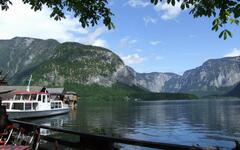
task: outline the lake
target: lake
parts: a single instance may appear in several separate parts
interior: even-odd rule
[[[174,143],[179,144],[194,145],[198,144],[205,147],[214,146],[218,146],[224,149],[229,149],[235,146],[235,145],[232,141],[236,139],[240,140],[240,100],[223,100],[189,100],[167,101],[135,102],[124,102],[120,103],[114,102],[78,102],[78,109],[68,114],[64,115],[46,118],[31,120],[31,122],[47,125],[49,125],[81,132],[91,132],[97,129],[104,129],[107,135],[112,135],[150,141]]]

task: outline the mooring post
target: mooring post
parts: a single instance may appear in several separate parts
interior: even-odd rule
[[[235,140],[236,147],[232,150],[240,150],[240,144],[238,140]]]
[[[85,149],[90,150],[88,149],[93,150],[97,150],[101,149],[106,150],[112,150],[116,149],[114,147],[114,142],[108,141],[103,140],[99,138],[95,139],[97,138],[84,137],[80,137],[79,148],[81,150],[87,150]]]

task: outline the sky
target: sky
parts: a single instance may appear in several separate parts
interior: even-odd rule
[[[0,39],[10,39],[17,36],[22,37],[31,37],[45,39],[55,39],[60,42],[73,41],[85,44],[99,46],[107,48],[119,55],[124,62],[138,72],[173,72],[179,74],[183,74],[186,70],[195,68],[201,65],[205,60],[219,58],[236,56],[240,55],[240,36],[239,27],[231,26],[226,26],[233,32],[233,38],[223,40],[218,38],[219,32],[212,31],[211,28],[213,18],[199,18],[195,19],[189,14],[189,10],[182,11],[179,7],[181,3],[177,3],[174,7],[169,5],[164,2],[160,3],[156,6],[149,4],[150,0],[110,0],[109,6],[115,15],[112,18],[116,28],[110,31],[101,23],[94,27],[82,28],[77,19],[68,14],[64,20],[56,21],[49,17],[51,10],[45,7],[40,11],[34,12],[28,5],[24,5],[20,0],[13,0],[13,4],[8,11],[0,11]]]

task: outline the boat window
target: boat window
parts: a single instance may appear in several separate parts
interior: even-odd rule
[[[6,109],[10,109],[10,103],[2,103],[2,105],[6,107]]]
[[[59,102],[59,108],[62,108],[61,102]]]
[[[23,110],[23,103],[13,103],[12,105],[12,109],[19,110]]]
[[[62,108],[62,106],[61,102],[51,102],[51,109]]]
[[[38,105],[38,103],[33,103],[33,108],[35,111]]]
[[[47,95],[47,101],[49,104],[50,100],[50,95]]]
[[[41,101],[41,95],[38,95],[38,101]]]
[[[57,104],[58,103],[54,102],[54,108],[57,108]]]
[[[20,100],[21,99],[21,95],[20,94],[16,94],[15,96],[15,100]]]
[[[53,108],[58,108],[58,103],[56,102],[51,103],[53,104]]]
[[[37,96],[38,95],[34,94],[32,96],[31,94],[31,99],[29,99],[33,101],[36,100]]]
[[[54,102],[52,102],[51,105],[51,109],[54,109]]]
[[[43,101],[44,104],[46,100],[45,99],[46,95],[42,95],[43,99],[42,97]]]
[[[31,104],[33,103],[25,103],[25,110],[31,110]]]
[[[30,96],[29,94],[23,94],[22,96],[22,100],[29,100]]]

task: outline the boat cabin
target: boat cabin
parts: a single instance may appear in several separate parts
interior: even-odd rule
[[[64,107],[62,106],[62,102],[58,100],[53,100],[50,98],[50,94],[45,92],[36,92],[20,91],[16,91],[16,92],[13,98],[2,102],[2,105],[6,107],[7,110],[14,110],[18,111],[27,110],[31,111],[32,110],[41,110],[58,109]]]

